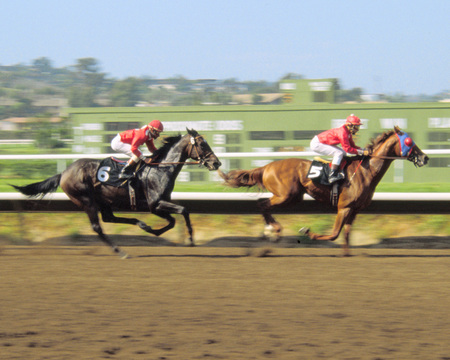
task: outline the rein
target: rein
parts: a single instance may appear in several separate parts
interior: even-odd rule
[[[391,160],[410,160],[410,156],[392,156],[374,155],[367,155],[370,157],[382,159]],[[356,169],[352,175],[349,181],[351,182],[362,163],[365,158],[364,156],[363,156]]]
[[[368,155],[371,157],[383,159],[400,160],[406,160],[409,158],[407,157],[392,157],[386,156],[372,155]]]
[[[188,165],[196,165],[202,163],[199,161],[195,161],[197,162],[169,162],[163,163],[165,162],[159,163],[154,163],[152,162],[148,164],[145,165],[147,166],[164,165],[181,165],[179,164]]]
[[[199,157],[199,161],[191,162],[166,162],[154,163],[152,162],[148,164],[145,165],[149,166],[168,165],[196,165],[200,164],[201,166],[205,160],[204,158],[207,158],[211,153],[211,152],[206,154],[203,158],[201,158],[198,150],[196,141],[193,142],[195,143],[190,142],[190,148],[188,152],[188,157],[193,159],[192,154],[193,149],[195,149],[196,155],[198,159]],[[194,138],[190,138],[196,140],[197,138],[198,137]]]
[[[401,160],[406,160],[409,158],[403,157],[395,157],[381,156],[369,155],[369,157],[371,157],[383,159]],[[365,158],[365,156],[363,156],[363,157],[359,163],[357,167],[351,177],[349,181],[351,182],[355,175],[362,163]]]

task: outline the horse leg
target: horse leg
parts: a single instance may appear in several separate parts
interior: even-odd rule
[[[263,234],[263,238],[267,238],[271,239],[273,237],[273,233],[275,233],[275,238],[272,240],[276,242],[282,237],[280,235],[282,230],[282,226],[277,222],[271,213],[271,204],[270,199],[259,200],[258,204],[265,222],[265,226]]]
[[[161,200],[152,212],[156,215],[168,221],[168,225],[160,229],[152,229],[149,227],[143,229],[154,234],[158,236],[173,228],[174,228],[176,220],[169,214],[174,213],[183,215],[188,230],[189,236],[190,245],[194,247],[193,233],[193,229],[191,224],[189,212],[187,211],[185,207],[178,205],[172,203],[164,200]]]
[[[115,216],[111,208],[109,207],[102,207],[101,209],[102,219],[104,222],[113,223],[121,223],[134,225],[138,225],[142,228],[147,226],[145,223],[135,218],[128,218]]]
[[[128,254],[124,252],[116,245],[113,242],[106,234],[104,234],[101,226],[99,221],[98,212],[94,207],[89,208],[91,209],[85,209],[91,223],[92,229],[97,233],[101,240],[112,248],[113,252],[118,254],[122,259],[128,258]]]
[[[104,222],[121,223],[137,225],[143,230],[156,236],[160,235],[164,232],[174,227],[175,223],[175,219],[169,214],[154,212],[154,214],[163,218],[169,221],[169,225],[168,225],[162,229],[156,230],[142,221],[134,218],[130,218],[118,217],[114,215],[111,208],[106,207],[101,210],[102,215],[102,219]]]
[[[350,215],[345,225],[344,226],[344,234],[345,242],[342,246],[344,253],[345,256],[350,256],[349,248],[350,238],[350,234],[352,225],[356,217],[357,213],[358,212],[353,211]]]
[[[262,214],[266,224],[264,235],[266,236],[273,231],[275,234],[275,241],[280,241],[281,235],[283,229],[280,223],[276,221],[271,212],[274,207],[279,206],[286,205],[288,201],[290,201],[288,196],[283,197],[283,196],[274,195],[268,199],[261,200],[258,204],[262,212]]]
[[[93,202],[92,197],[86,195],[82,196],[77,196],[73,195],[70,187],[66,187],[65,184],[62,184],[62,188],[74,204],[85,211],[90,221],[92,229],[95,231],[103,242],[111,247],[114,253],[117,253],[120,257],[124,259],[129,256],[124,252],[117,246],[113,242],[106,234],[104,234],[99,221],[98,212],[99,211],[95,203]]]
[[[313,240],[317,240],[332,241],[336,239],[339,235],[341,231],[343,226],[347,223],[350,218],[352,213],[352,209],[348,208],[340,209],[339,208],[336,218],[335,222],[334,227],[330,235],[322,235],[313,233],[308,229],[303,229],[300,231]]]

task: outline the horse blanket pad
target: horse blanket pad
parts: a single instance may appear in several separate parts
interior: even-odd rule
[[[311,179],[314,183],[323,185],[330,186],[333,185],[329,183],[328,179],[331,172],[331,163],[327,163],[315,160],[313,160],[307,176],[310,180]],[[340,168],[341,172],[348,162],[344,159],[341,163]]]
[[[119,179],[120,172],[125,165],[127,161],[122,161],[112,157],[110,157],[102,160],[97,171],[96,178],[98,181],[104,184],[111,185],[117,187],[123,187],[127,186],[127,181],[123,179]]]

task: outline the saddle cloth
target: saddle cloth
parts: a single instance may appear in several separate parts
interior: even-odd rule
[[[99,182],[105,184],[117,187],[127,187],[127,181],[123,179],[119,179],[120,172],[125,165],[127,161],[122,161],[117,159],[113,157],[109,157],[102,160],[97,171],[96,178]]]
[[[333,185],[329,183],[328,179],[331,172],[331,163],[322,161],[313,160],[309,169],[307,177],[313,181],[314,183],[329,186]],[[345,159],[341,162],[340,171],[343,170],[347,163]]]

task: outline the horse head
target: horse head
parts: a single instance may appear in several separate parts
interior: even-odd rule
[[[402,157],[406,157],[407,160],[412,162],[417,167],[422,167],[428,163],[429,158],[415,143],[408,135],[407,133],[401,131],[399,127],[395,125],[394,129],[398,142],[398,148],[397,146],[399,152],[398,156]]]
[[[401,131],[399,127],[395,126],[393,131],[387,132],[377,137],[368,147],[375,157],[405,158],[409,161],[413,162],[416,167],[421,167],[427,164],[429,159],[427,155],[420,149],[406,132]]]
[[[186,128],[189,135],[188,155],[191,159],[199,161],[201,165],[205,166],[209,171],[218,170],[222,164],[214,153],[205,139],[195,130]]]

